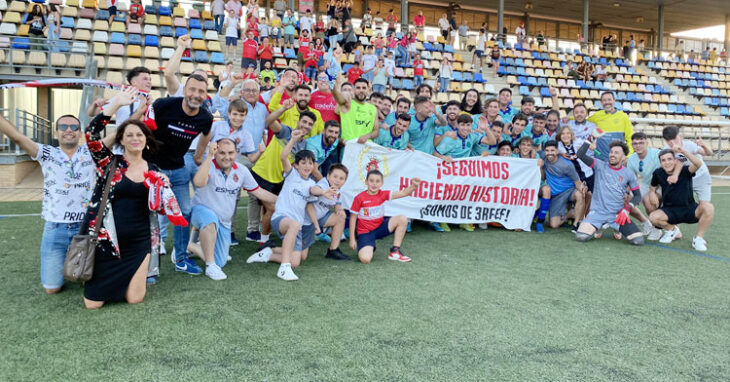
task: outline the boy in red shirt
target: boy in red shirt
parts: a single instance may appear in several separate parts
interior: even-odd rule
[[[259,70],[264,70],[265,64],[267,62],[269,62],[273,68],[273,52],[271,46],[269,45],[269,41],[268,37],[262,37],[262,43],[258,50],[259,62]]]
[[[362,76],[364,72],[360,67],[359,63],[357,61],[353,63],[353,67],[348,70],[348,82],[353,83]]]
[[[377,170],[370,170],[366,177],[367,190],[360,193],[354,199],[350,211],[350,247],[358,252],[358,258],[363,263],[371,263],[377,240],[394,234],[394,240],[388,258],[392,260],[410,263],[411,259],[403,254],[400,249],[407,227],[407,217],[400,215],[386,218],[384,205],[386,201],[397,199],[411,195],[420,185],[420,179],[412,178],[409,186],[402,190],[395,192],[381,190],[383,183],[383,174]]]
[[[304,57],[307,56],[310,48],[310,43],[311,39],[310,39],[308,30],[304,29],[301,32],[299,39],[299,45],[297,57],[298,58],[297,62],[301,68],[304,64]]]
[[[242,74],[244,80],[248,79],[252,79],[256,81],[256,82],[260,82],[259,77],[255,72],[255,66],[254,64],[250,64],[247,69],[247,71]]]
[[[243,48],[242,53],[242,57],[241,68],[246,70],[252,63],[255,67],[257,63],[258,49],[258,44],[254,38],[254,34],[252,30],[248,30],[246,34],[247,38],[242,42]]]
[[[420,54],[416,54],[413,62],[414,76],[415,86],[418,87],[423,83],[424,79],[424,64],[421,59]]]

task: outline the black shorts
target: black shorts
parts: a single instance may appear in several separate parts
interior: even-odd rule
[[[695,214],[698,204],[692,204],[686,207],[664,207],[660,208],[668,217],[668,223],[673,225],[682,223],[693,224],[699,222]]]
[[[372,246],[374,252],[376,248],[376,241],[392,234],[393,233],[389,231],[388,226],[390,217],[384,217],[383,221],[375,230],[357,235],[356,239],[357,243],[358,251],[367,246]]]
[[[447,30],[441,30],[441,34],[445,39],[449,37],[449,31]]]
[[[589,176],[591,177],[586,178],[585,182],[587,187],[590,192],[593,192],[594,188],[594,182],[595,178],[594,175]]]
[[[117,11],[117,7],[115,6],[111,6],[107,9],[110,15],[110,17],[112,16],[116,16]]]
[[[253,176],[257,183],[261,188],[270,192],[276,195],[279,195],[281,191],[283,186],[283,182],[277,183],[272,183],[262,178],[253,171],[251,171],[252,176]]]

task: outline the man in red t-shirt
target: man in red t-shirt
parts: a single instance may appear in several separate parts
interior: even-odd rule
[[[273,68],[273,55],[272,48],[269,44],[269,37],[263,37],[261,45],[258,50],[259,64],[259,70],[264,70],[265,64],[268,60]]]
[[[406,216],[400,215],[386,218],[384,203],[387,201],[409,196],[420,186],[420,179],[412,177],[410,185],[406,188],[396,192],[380,190],[383,184],[383,174],[377,170],[371,170],[367,173],[366,180],[367,190],[362,192],[355,197],[350,209],[350,247],[358,252],[359,260],[363,263],[370,263],[376,246],[376,240],[386,237],[394,233],[394,240],[388,258],[392,260],[410,263],[411,259],[403,254],[400,249],[401,244],[406,232],[408,222]]]
[[[319,111],[321,115],[322,119],[325,123],[331,120],[340,121],[340,117],[336,110],[337,103],[331,91],[328,80],[327,74],[323,72],[318,73],[316,78],[317,82],[317,90],[311,94],[309,106]]]
[[[255,66],[257,62],[258,48],[258,44],[254,38],[254,34],[252,30],[248,30],[246,34],[247,38],[243,42],[242,59],[241,68],[244,69],[248,68],[252,64]]]
[[[356,61],[353,63],[353,67],[348,70],[348,81],[352,83],[356,82],[355,81],[361,77],[364,72],[359,66],[359,62]]]
[[[416,54],[413,61],[414,77],[415,86],[418,87],[423,83],[424,79],[424,64],[421,59],[420,54]]]
[[[309,31],[307,29],[303,29],[299,38],[299,44],[297,57],[297,61],[302,68],[304,64],[304,57],[307,56],[310,48],[310,43],[311,39],[309,35]]]

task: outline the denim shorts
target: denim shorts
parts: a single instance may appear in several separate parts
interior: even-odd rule
[[[230,37],[226,36],[225,39],[226,46],[233,46],[237,45],[238,41],[238,38],[234,37]]]
[[[216,241],[214,249],[214,262],[221,268],[225,266],[228,258],[231,240],[231,233],[230,229],[223,226],[215,212],[206,206],[200,205],[196,205],[192,207],[191,224],[194,227],[201,229],[211,224],[215,224],[217,230]]]
[[[311,247],[315,242],[315,236],[314,223],[309,225],[303,226],[300,232],[303,244],[302,245],[304,249]],[[330,211],[321,218],[317,220],[321,230],[323,229],[329,219],[333,215],[333,211]]]
[[[72,239],[79,231],[80,227],[80,223],[61,223],[45,222],[41,244],[41,259],[40,264],[41,282],[44,288],[49,289],[61,288],[64,284],[63,267],[67,251]]]
[[[283,240],[285,235],[281,233],[279,227],[282,220],[287,216],[277,216],[276,218],[272,218],[271,223],[271,228],[273,232],[276,232],[279,237]],[[294,251],[301,251],[305,248],[303,245],[303,235],[301,227],[296,238],[294,247]]]

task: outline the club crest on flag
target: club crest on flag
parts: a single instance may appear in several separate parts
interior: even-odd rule
[[[372,151],[371,147],[364,147],[360,153],[358,160],[358,174],[363,186],[365,184],[367,173],[372,170],[378,170],[382,173],[384,178],[388,176],[389,173],[387,161],[386,157],[382,155]]]

